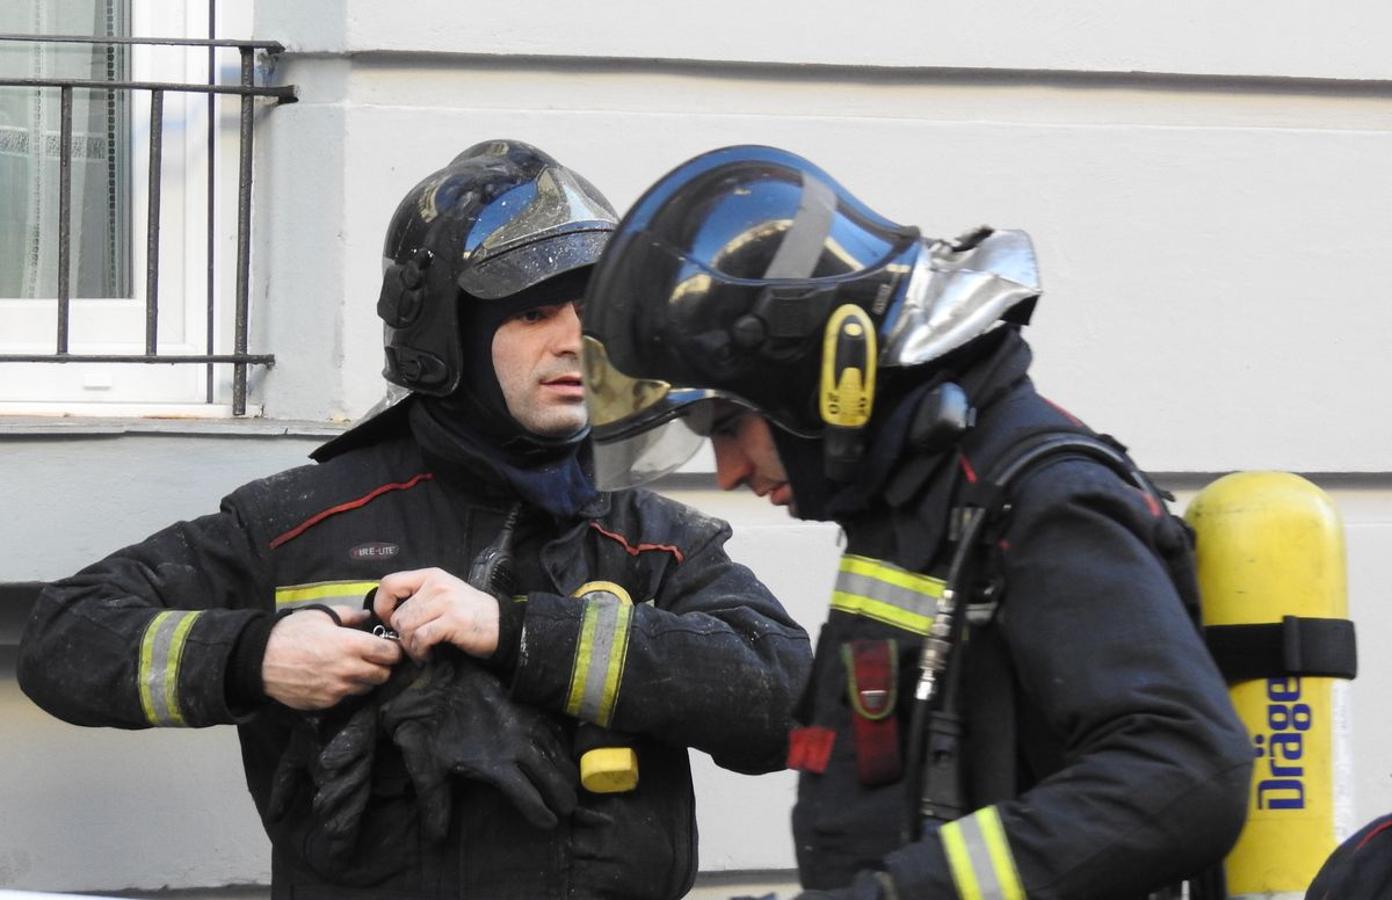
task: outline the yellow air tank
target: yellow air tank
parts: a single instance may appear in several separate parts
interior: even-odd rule
[[[1340,520],[1329,496],[1310,482],[1293,474],[1277,472],[1240,472],[1220,478],[1201,491],[1188,506],[1186,518],[1197,534],[1197,562],[1205,626],[1280,623],[1289,616],[1344,620],[1347,616],[1344,536]],[[1250,734],[1256,758],[1247,824],[1226,863],[1227,889],[1231,897],[1301,897],[1322,863],[1336,845],[1335,737],[1343,707],[1335,702],[1337,678],[1305,676],[1255,678],[1231,684],[1231,697]]]

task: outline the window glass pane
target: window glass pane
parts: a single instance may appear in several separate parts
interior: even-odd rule
[[[130,93],[79,89],[73,92],[71,195],[70,293],[76,298],[124,298],[132,296],[131,252]],[[57,295],[59,193],[60,89],[0,87],[0,196],[6,199],[0,206],[0,298],[43,298]],[[123,80],[129,79],[129,48],[82,44],[0,43],[0,78]],[[3,0],[0,4],[0,33],[128,36],[131,0]]]

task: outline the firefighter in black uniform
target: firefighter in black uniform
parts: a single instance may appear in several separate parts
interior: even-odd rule
[[[722,488],[745,485],[802,518],[834,520],[845,530],[846,549],[790,744],[789,765],[801,771],[793,825],[801,880],[811,898],[1141,898],[1220,859],[1240,830],[1252,760],[1250,746],[1178,587],[1188,537],[1158,501],[1087,455],[1061,456],[1034,470],[1013,491],[999,531],[978,550],[980,579],[944,586],[970,511],[960,500],[1009,449],[1030,436],[1087,429],[1036,393],[1027,374],[1031,352],[1018,332],[1039,294],[1032,248],[1024,233],[981,228],[957,240],[932,240],[877,215],[804,158],[769,147],[732,147],[695,157],[655,184],[626,215],[594,273],[584,314],[584,366],[600,485],[632,484],[669,470],[710,435]],[[964,626],[939,633],[951,612]]]
[[[230,494],[217,514],[175,525],[45,589],[24,634],[19,665],[21,687],[41,706],[71,723],[120,727],[238,725],[248,785],[273,843],[274,897],[676,898],[686,893],[696,872],[696,834],[687,747],[700,747],[729,769],[755,773],[783,766],[788,711],[811,663],[807,637],[762,585],[723,551],[729,526],[646,491],[596,492],[590,474],[579,369],[579,301],[591,268],[617,222],[610,205],[586,180],[524,142],[494,141],[475,145],[411,190],[390,222],[378,314],[386,321],[386,375],[403,398],[315,452],[316,464],[249,484]],[[593,745],[636,756],[637,783],[622,769],[601,793],[579,789],[576,760]]]

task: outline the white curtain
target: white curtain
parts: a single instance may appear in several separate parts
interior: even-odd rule
[[[57,296],[59,195],[60,95],[58,88],[0,87],[0,298],[41,298]],[[130,297],[130,92],[74,89],[73,98],[70,289],[72,297]],[[129,0],[0,0],[0,33],[124,36],[128,34]],[[127,48],[82,44],[0,42],[0,77],[123,80],[129,78]]]

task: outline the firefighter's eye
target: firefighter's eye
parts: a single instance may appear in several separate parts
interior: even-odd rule
[[[734,437],[738,430],[742,419],[748,410],[736,404],[718,400],[709,411],[703,422],[697,423],[693,422],[693,430],[707,437]]]

